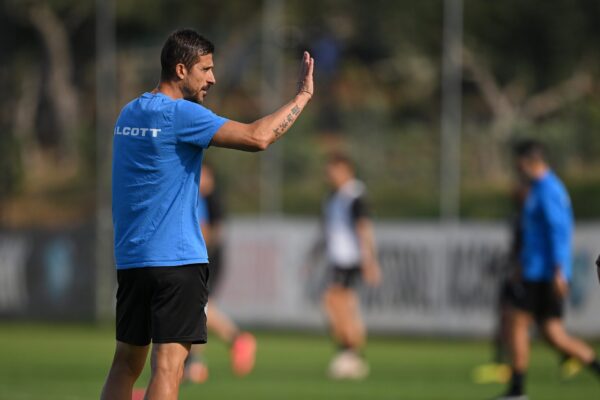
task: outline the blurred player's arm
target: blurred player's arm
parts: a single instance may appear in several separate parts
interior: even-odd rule
[[[211,142],[213,146],[229,148],[247,151],[260,151],[264,150],[281,137],[289,130],[310,100],[314,91],[313,78],[314,60],[308,52],[304,52],[296,97],[276,111],[252,123],[248,124],[232,121],[226,122],[216,133]]]
[[[562,297],[566,296],[568,292],[568,283],[571,273],[568,263],[565,262],[568,252],[570,243],[565,242],[565,238],[564,231],[570,229],[565,214],[566,212],[561,198],[556,193],[548,193],[544,196],[541,196],[541,205],[542,213],[546,223],[546,233],[548,237],[550,245],[550,249],[554,263],[555,269],[555,274],[553,282],[554,288],[557,294]]]
[[[381,277],[381,271],[377,257],[374,232],[371,220],[366,217],[362,217],[356,220],[356,229],[359,240],[362,262],[362,269],[363,277],[367,284],[374,286],[380,285]]]
[[[366,283],[372,286],[378,286],[381,280],[381,271],[377,257],[374,232],[372,223],[370,218],[367,203],[362,195],[353,201],[351,211],[354,224],[359,242],[361,257],[361,265],[363,277]]]

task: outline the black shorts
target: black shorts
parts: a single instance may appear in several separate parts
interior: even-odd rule
[[[341,286],[345,288],[355,288],[361,280],[362,276],[362,271],[360,266],[342,267],[334,265],[329,268],[329,281],[330,285],[336,285]]]
[[[130,344],[141,346],[148,345],[151,341],[155,343],[206,343],[207,337],[205,308],[208,297],[207,283],[209,273],[206,263],[171,267],[148,267],[117,270],[118,288],[117,293],[116,340]]]
[[[507,306],[512,306],[515,301],[515,283],[509,279],[505,279],[501,284],[498,295],[498,304],[499,308],[503,308]]]
[[[525,282],[515,283],[513,287],[513,304],[515,308],[530,314],[538,321],[544,321],[553,318],[561,318],[563,315],[563,301],[556,292],[552,282],[533,282],[523,281]]]

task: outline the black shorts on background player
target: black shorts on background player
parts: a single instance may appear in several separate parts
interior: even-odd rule
[[[329,281],[331,285],[337,285],[341,286],[345,288],[355,288],[361,280],[362,274],[361,268],[358,266],[347,267],[331,266],[329,271],[330,275]]]
[[[223,251],[223,246],[218,246],[214,248],[209,248],[208,251],[210,261],[208,265],[209,271],[210,272],[208,281],[208,285],[209,293],[211,296],[215,294],[219,287],[221,281],[223,269],[222,265]]]
[[[118,286],[117,297],[117,324],[116,329],[118,341],[134,345],[143,346],[153,343],[168,343],[175,342],[199,344],[206,343],[207,337],[205,308],[208,297],[207,285],[209,272],[206,264],[194,264],[185,266],[165,267],[152,267],[121,269],[117,271]]]
[[[223,243],[219,242],[207,248],[209,259],[209,269],[210,273],[209,277],[208,286],[210,294],[214,295],[218,289],[221,281],[223,269],[222,263],[224,250]],[[213,228],[220,226],[223,222],[225,213],[219,190],[216,187],[212,192],[204,196],[207,212],[207,221],[210,227]]]
[[[514,285],[513,292],[513,302],[515,307],[530,314],[538,321],[543,321],[552,318],[561,318],[563,314],[563,301],[556,292],[552,282],[535,282],[525,281]]]

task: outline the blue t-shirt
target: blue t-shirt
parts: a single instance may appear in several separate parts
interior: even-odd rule
[[[114,128],[113,153],[112,201],[115,253],[117,269],[153,266],[174,266],[208,262],[206,247],[200,230],[199,219],[199,193],[198,188],[203,151],[208,147],[215,133],[227,120],[216,115],[201,105],[182,99],[175,100],[161,93],[146,93],[132,101],[123,108]]]
[[[566,189],[557,176],[551,172],[547,172],[542,178],[532,183],[530,191],[524,205],[522,216],[523,244],[521,252],[522,271],[524,280],[529,281],[549,281],[553,279],[556,268],[560,268],[564,277],[569,280],[572,274],[571,246],[573,230],[573,215],[570,198]]]

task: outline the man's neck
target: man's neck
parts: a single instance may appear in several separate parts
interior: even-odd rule
[[[159,92],[175,100],[183,98],[183,94],[178,86],[174,83],[170,81],[160,81],[158,85],[151,93],[157,93]]]
[[[342,190],[346,187],[352,182],[355,180],[354,177],[349,177],[342,182],[340,184],[336,189],[338,191]]]
[[[546,165],[541,165],[535,169],[533,175],[533,180],[536,181],[542,179],[549,171],[549,167]]]

